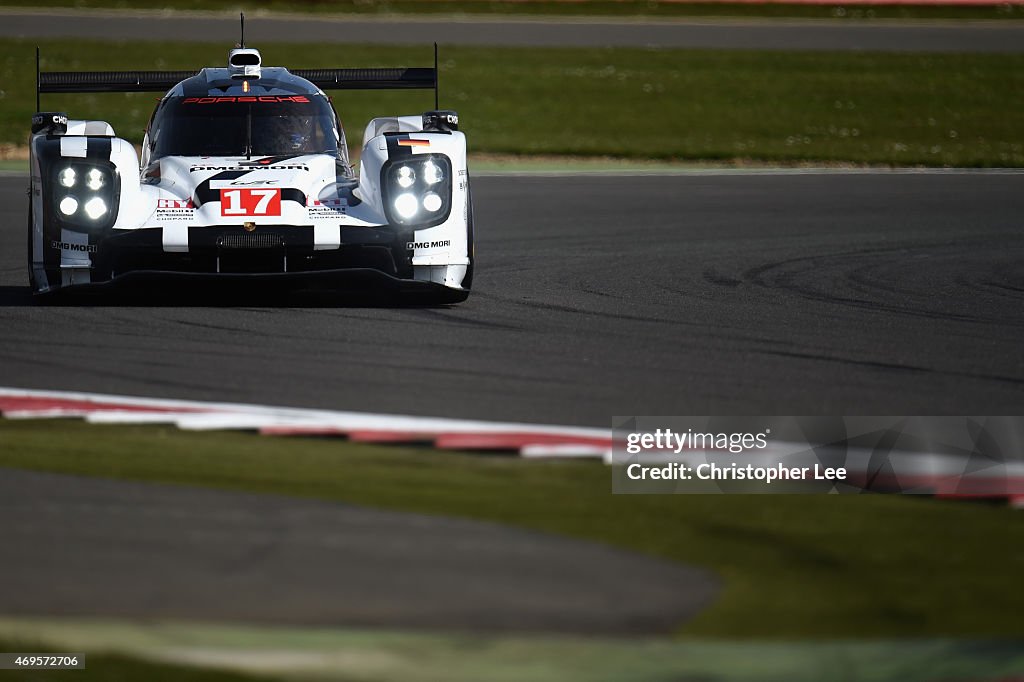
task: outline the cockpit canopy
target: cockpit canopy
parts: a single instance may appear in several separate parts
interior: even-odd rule
[[[147,134],[151,161],[166,156],[261,156],[324,153],[343,158],[347,155],[333,109],[325,96],[318,94],[254,95],[217,96],[170,96],[163,99],[154,114]]]

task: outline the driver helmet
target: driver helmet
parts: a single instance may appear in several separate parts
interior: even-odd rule
[[[313,132],[313,120],[309,117],[303,117],[290,117],[291,124],[290,129],[285,136],[285,142],[288,148],[292,151],[308,151]]]

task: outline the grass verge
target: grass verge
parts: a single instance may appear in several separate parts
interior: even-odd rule
[[[546,17],[574,17],[639,18],[656,19],[696,17],[721,17],[906,20],[911,19],[944,19],[999,20],[1024,18],[1024,6],[1011,3],[982,6],[962,6],[881,4],[868,6],[839,2],[823,4],[784,3],[681,2],[669,0],[458,0],[262,0],[258,11],[317,14],[398,15],[459,15],[509,17],[535,16]],[[161,0],[160,8],[184,11],[255,11],[255,5],[234,0]],[[81,9],[130,9],[153,10],[155,5],[145,0],[56,0],[48,6]],[[0,6],[23,7],[25,0],[0,0]]]
[[[928,499],[888,496],[611,496],[610,474],[602,463],[537,461],[455,454],[418,449],[358,445],[335,440],[265,438],[243,433],[189,433],[161,427],[103,426],[71,421],[22,422],[0,420],[0,466],[172,483],[337,500],[383,508],[483,519],[603,542],[678,561],[708,566],[724,578],[725,588],[717,603],[683,628],[682,634],[732,638],[943,637],[1024,635],[1024,592],[1018,588],[1024,560],[1024,517],[1011,509]]]
[[[825,680],[899,682],[1012,679],[1024,671],[1024,652],[1011,641],[906,641],[758,642],[690,640],[459,635],[318,628],[232,626],[190,623],[162,623],[88,619],[0,618],[0,650],[6,650],[4,639],[14,632],[60,646],[62,651],[86,652],[86,670],[74,673],[75,680],[144,679],[179,679],[218,682],[237,679],[210,672],[185,678],[183,668],[171,667],[161,676],[152,675],[160,666],[150,662],[146,677],[119,678],[125,657],[95,656],[88,652],[114,650],[139,659],[209,666],[283,678],[404,682],[411,680],[454,682],[624,682],[706,681],[725,682],[818,682]]]
[[[938,55],[610,49],[542,49],[452,47],[441,50],[441,104],[459,111],[473,153],[615,157],[669,161],[746,159],[778,163],[825,162],[973,167],[1024,166],[1024,130],[1014,112],[1024,109],[1024,55],[943,54]],[[106,43],[82,41],[41,41],[44,70],[184,69],[225,62],[224,45]],[[405,48],[325,45],[270,45],[264,61],[296,67],[430,64],[431,47]],[[5,106],[0,111],[0,144],[24,145],[33,104],[34,41],[0,41]],[[109,120],[121,136],[139,143],[157,96],[147,94],[45,95],[42,107],[79,117]],[[433,107],[430,93],[336,92],[335,101],[353,145],[359,146],[363,126],[374,116],[417,112]]]
[[[272,682],[275,678],[247,674],[223,669],[211,669],[167,662],[154,662],[137,657],[113,652],[120,649],[115,641],[104,645],[110,652],[90,654],[87,658],[85,668],[71,671],[51,670],[5,670],[0,673],[0,678],[5,681],[44,682],[63,682],[70,678],[78,682],[131,682],[145,680],[149,682]],[[40,645],[40,638],[25,639],[25,628],[14,626],[16,638],[0,636],[0,652],[44,653],[51,652],[68,652],[59,646],[67,641],[63,639],[58,643],[51,639]]]

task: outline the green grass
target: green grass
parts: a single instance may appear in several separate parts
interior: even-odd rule
[[[1024,6],[1007,4],[984,7],[883,5],[867,6],[839,2],[822,5],[792,4],[761,4],[717,2],[675,2],[660,0],[532,0],[516,2],[489,0],[264,0],[257,7],[262,11],[309,13],[314,14],[333,13],[376,15],[410,14],[428,15],[465,14],[487,16],[534,16],[641,17],[649,19],[699,17],[825,18],[830,19],[947,19],[995,20],[1024,18]],[[48,6],[80,8],[141,9],[169,8],[178,10],[255,11],[257,5],[236,0],[164,0],[155,6],[145,0],[58,0]],[[0,0],[0,6],[26,6],[25,0]]]
[[[154,622],[109,619],[0,617],[0,651],[9,632],[54,644],[62,652],[86,652],[87,680],[120,679],[118,665],[89,652],[111,650],[142,659],[193,662],[296,679],[358,680],[362,682],[481,682],[668,682],[816,682],[838,680],[845,682],[945,682],[973,680],[1010,680],[1024,672],[1024,647],[1011,640],[892,640],[805,642],[773,642],[688,639],[461,634],[353,629]]]
[[[191,666],[152,662],[116,653],[99,653],[87,655],[85,669],[67,670],[0,670],[0,679],[5,681],[42,682],[64,682],[71,679],[77,682],[134,682],[138,681],[155,682],[270,682],[276,678],[252,675],[229,671],[199,668]],[[67,652],[48,643],[41,645],[36,640],[12,639],[0,638],[0,652],[44,653],[49,652]]]
[[[598,463],[533,461],[351,444],[336,440],[265,438],[243,433],[198,434],[157,427],[111,427],[72,422],[0,422],[0,466],[197,485],[336,500],[393,509],[484,519],[604,542],[673,560],[707,566],[724,578],[724,591],[713,606],[681,629],[681,634],[733,638],[782,638],[995,636],[1024,635],[1024,593],[1019,584],[1024,562],[1024,514],[1002,507],[896,496],[612,496],[609,469]]]
[[[924,55],[616,49],[498,49],[455,47],[441,50],[441,105],[459,110],[472,152],[604,156],[676,161],[749,159],[778,163],[813,161],[903,165],[1024,166],[1024,130],[1018,113],[1024,109],[1024,55]],[[44,70],[178,69],[225,62],[225,46],[42,41]],[[0,143],[25,144],[29,118],[34,108],[33,41],[0,41],[0,73],[5,83],[0,112]],[[296,67],[430,64],[432,48],[272,45],[264,51],[265,62]],[[45,95],[43,108],[110,121],[121,136],[138,143],[157,95],[143,94]],[[359,143],[363,127],[372,116],[419,112],[433,106],[430,92],[341,92],[334,98],[353,145]]]

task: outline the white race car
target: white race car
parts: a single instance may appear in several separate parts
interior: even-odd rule
[[[149,122],[140,154],[102,121],[72,120],[60,113],[36,113],[32,122],[28,262],[31,286],[37,293],[145,278],[233,279],[256,278],[343,290],[383,287],[429,301],[458,302],[467,298],[473,277],[473,217],[464,137],[455,112],[436,110],[437,66],[411,69],[325,69],[296,71],[264,66],[256,49],[232,49],[226,68],[205,68],[198,72],[38,72],[36,93],[165,91]],[[344,132],[325,89],[434,88],[436,109],[421,115],[374,118],[366,127],[357,175],[350,164]]]

